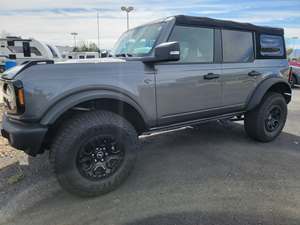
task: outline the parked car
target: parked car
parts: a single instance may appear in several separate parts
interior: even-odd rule
[[[94,196],[108,192],[119,186],[127,178],[133,167],[139,147],[138,135],[225,119],[238,118],[244,119],[245,130],[250,137],[261,142],[273,141],[281,132],[287,119],[287,105],[291,100],[291,89],[288,82],[289,70],[284,44],[284,29],[257,26],[252,24],[186,16],[175,16],[134,28],[122,35],[115,47],[113,53],[115,57],[101,60],[96,63],[65,63],[55,64],[51,61],[32,62],[8,71],[3,75],[1,87],[6,107],[2,125],[2,136],[8,139],[10,144],[32,156],[50,151],[50,159],[59,182],[65,189],[74,194],[82,196]]]
[[[5,70],[5,61],[7,57],[8,56],[2,55],[0,52],[0,73],[3,73]]]
[[[290,80],[289,79],[291,87],[295,87],[293,86],[298,85],[300,84],[300,63],[296,61],[291,61],[290,63],[289,61],[290,69],[291,69]]]
[[[19,37],[9,36],[5,38],[0,38],[0,49],[1,53],[5,54],[10,60],[15,60],[17,64],[21,64],[28,61],[39,60],[49,60],[49,59],[57,61],[61,61],[62,59],[61,55],[56,47],[49,44],[44,43],[35,39],[26,39]]]

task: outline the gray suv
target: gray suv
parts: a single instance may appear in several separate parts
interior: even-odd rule
[[[258,141],[265,142],[273,141],[281,132],[287,119],[287,105],[291,99],[291,89],[288,82],[289,70],[284,43],[284,29],[256,26],[251,24],[180,15],[153,22],[130,30],[121,36],[114,49],[112,58],[81,62],[54,63],[50,61],[36,61],[21,65],[5,72],[1,81],[1,88],[6,109],[2,124],[2,136],[8,139],[12,146],[34,156],[49,151],[54,170],[62,187],[71,193],[82,196],[94,196],[108,192],[119,186],[129,174],[133,167],[139,147],[138,135],[224,119],[237,119],[244,120],[245,130],[250,137]]]

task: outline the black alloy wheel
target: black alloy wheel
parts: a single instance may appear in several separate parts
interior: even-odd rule
[[[115,141],[114,137],[106,136],[99,136],[93,138],[83,145],[80,149],[77,155],[77,167],[82,176],[88,179],[93,180],[97,180],[106,178],[110,176],[116,172],[120,167],[124,159],[125,153],[124,148],[119,144]]]

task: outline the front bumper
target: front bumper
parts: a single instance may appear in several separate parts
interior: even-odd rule
[[[41,124],[22,123],[18,121],[14,121],[10,120],[9,119],[5,114],[2,121],[1,135],[8,140],[11,146],[17,149],[22,150],[28,154],[32,156],[35,156],[41,152],[41,149],[44,138],[48,130],[48,128],[40,125]]]

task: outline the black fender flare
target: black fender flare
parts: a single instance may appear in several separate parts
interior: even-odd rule
[[[291,95],[292,91],[289,83],[281,78],[268,78],[260,83],[256,88],[253,93],[250,97],[247,104],[246,111],[249,111],[253,109],[260,104],[261,101],[264,96],[267,92],[273,88],[278,87],[280,91],[278,92],[282,93],[287,101],[287,103],[289,103],[291,99]]]
[[[79,104],[90,100],[101,99],[108,99],[117,100],[128,104],[137,110],[137,111],[145,122],[147,117],[142,109],[133,99],[126,95],[122,93],[109,90],[85,90],[87,91],[82,91],[68,96],[60,100],[53,105],[51,107],[43,116],[40,122],[40,124],[47,126],[48,125],[54,124],[57,119],[64,113]]]

